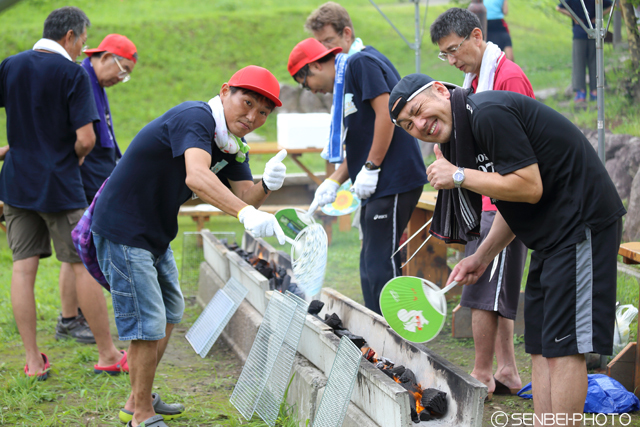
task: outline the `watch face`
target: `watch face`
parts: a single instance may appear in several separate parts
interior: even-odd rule
[[[459,183],[463,181],[464,177],[464,175],[462,172],[458,171],[454,173],[453,177],[454,181]]]

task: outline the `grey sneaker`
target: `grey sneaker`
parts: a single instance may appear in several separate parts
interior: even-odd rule
[[[58,321],[56,327],[56,332],[55,337],[57,340],[64,339],[74,339],[80,343],[93,344],[96,342],[93,334],[89,327],[87,322],[83,315],[81,314],[75,318],[67,322],[62,320],[62,315],[58,316]]]

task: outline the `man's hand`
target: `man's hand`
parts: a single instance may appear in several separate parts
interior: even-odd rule
[[[282,162],[287,155],[287,151],[283,149],[267,162],[262,179],[265,184],[270,191],[276,191],[282,187],[286,174],[286,166]]]
[[[84,161],[86,156],[82,156],[84,157],[80,157],[79,160],[79,166],[83,166],[82,165]]]
[[[457,264],[454,268],[447,281],[447,285],[455,280],[462,285],[467,285],[476,283],[477,281],[487,268],[488,264],[483,262],[480,256],[474,255],[465,258]]]
[[[353,185],[354,194],[361,199],[366,199],[370,197],[375,191],[377,186],[380,170],[380,169],[373,170],[369,170],[363,167],[356,177],[355,181]]]
[[[281,245],[285,245],[285,235],[274,215],[257,210],[252,205],[248,205],[238,212],[238,220],[244,225],[246,230],[252,233],[255,237],[276,236]]]
[[[340,184],[332,179],[328,178],[320,184],[315,193],[314,198],[310,206],[308,213],[313,214],[318,208],[335,201],[338,188],[339,188]]]
[[[427,173],[429,182],[436,190],[447,189],[453,189],[455,186],[453,180],[453,175],[458,168],[445,159],[437,143],[434,147],[434,153],[436,157],[436,161],[427,168]]]

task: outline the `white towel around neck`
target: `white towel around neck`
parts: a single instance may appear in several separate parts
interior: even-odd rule
[[[504,55],[501,49],[496,45],[491,42],[487,42],[487,46],[483,55],[478,83],[475,93],[478,93],[489,90],[493,90],[495,75],[498,66]],[[473,81],[477,75],[473,73],[466,73],[464,79],[463,88],[471,88]]]
[[[68,53],[60,44],[55,41],[46,38],[42,38],[36,42],[32,49],[35,50],[44,50],[50,52],[57,53],[63,56],[70,61],[74,62]]]

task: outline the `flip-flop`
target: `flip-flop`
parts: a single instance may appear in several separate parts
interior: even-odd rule
[[[123,353],[123,356],[120,361],[115,364],[108,366],[103,367],[98,365],[94,365],[94,374],[100,374],[104,372],[108,373],[110,375],[118,375],[122,372],[128,373],[129,369],[127,361],[127,352],[123,350],[119,352]]]
[[[28,371],[28,365],[25,365],[24,371],[25,373],[28,377],[32,377],[37,374],[37,380],[40,381],[44,381],[48,378],[48,374],[50,369],[50,363],[47,356],[43,353],[41,353],[41,355],[45,363],[44,370],[35,374],[29,374]]]
[[[169,427],[165,422],[164,424],[163,417],[160,415],[156,415],[152,417],[151,417],[144,421],[139,424],[139,427]],[[132,425],[132,421],[127,422],[127,427],[133,427]]]
[[[498,380],[494,377],[495,387],[493,394],[500,395],[515,395],[519,392],[520,388],[510,388]]]
[[[162,401],[158,393],[152,393],[153,402],[152,403],[154,409],[157,415],[162,415],[163,419],[168,421],[179,417],[184,414],[185,407],[181,404],[169,404]],[[129,411],[122,407],[119,412],[119,418],[123,423],[127,423],[133,419],[133,412]]]

